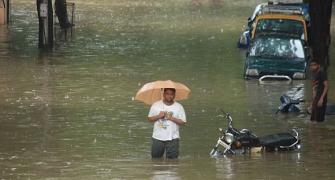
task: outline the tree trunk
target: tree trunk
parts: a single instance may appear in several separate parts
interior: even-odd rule
[[[329,58],[330,35],[330,26],[332,10],[332,0],[308,0],[310,8],[311,26],[309,37],[310,43],[312,47],[313,53],[313,59],[318,62],[326,69],[330,65]]]

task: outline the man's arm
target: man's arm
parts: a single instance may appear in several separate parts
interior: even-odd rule
[[[150,122],[154,122],[160,119],[164,118],[165,114],[162,110],[158,115],[150,117],[148,117],[148,121]]]
[[[167,119],[177,124],[178,125],[185,125],[186,123],[186,117],[184,109],[182,105],[180,105],[178,114],[176,117],[172,116],[169,117],[168,115]]]
[[[313,102],[316,96],[316,87],[318,86],[313,85],[312,88],[312,100]]]
[[[176,118],[171,116],[172,117],[168,117],[167,119],[179,125],[184,125],[187,123],[181,119]]]
[[[320,108],[323,104],[324,97],[326,96],[326,95],[328,91],[329,85],[327,80],[326,79],[323,83],[324,87],[323,91],[319,100],[318,105]]]

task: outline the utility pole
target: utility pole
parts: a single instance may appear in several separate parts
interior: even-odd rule
[[[7,20],[7,23],[9,23],[10,19],[10,7],[11,9],[10,4],[10,0],[5,1],[8,3],[6,3],[7,5],[7,18],[6,16]]]
[[[37,0],[36,3],[37,3],[37,7],[39,24],[39,48],[52,48],[54,43],[53,22],[53,15],[52,0]]]

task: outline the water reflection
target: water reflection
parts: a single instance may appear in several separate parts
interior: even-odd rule
[[[233,169],[232,157],[223,156],[225,157],[221,158],[217,158],[215,159],[216,171],[217,171],[216,176],[217,179],[233,179],[234,174]]]
[[[152,178],[150,179],[157,180],[162,179],[177,180],[181,179],[179,175],[178,174],[179,165],[178,161],[154,161],[153,164],[152,174]]]
[[[2,57],[6,57],[7,53],[8,55],[8,50],[10,47],[10,43],[9,28],[8,30],[7,26],[1,26],[0,29],[0,56]]]

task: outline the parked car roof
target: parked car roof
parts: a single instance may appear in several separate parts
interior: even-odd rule
[[[264,7],[263,7],[261,11],[263,15],[263,13],[275,13],[292,14],[296,14],[303,15],[303,8],[300,6],[296,6],[280,5],[269,5]]]

